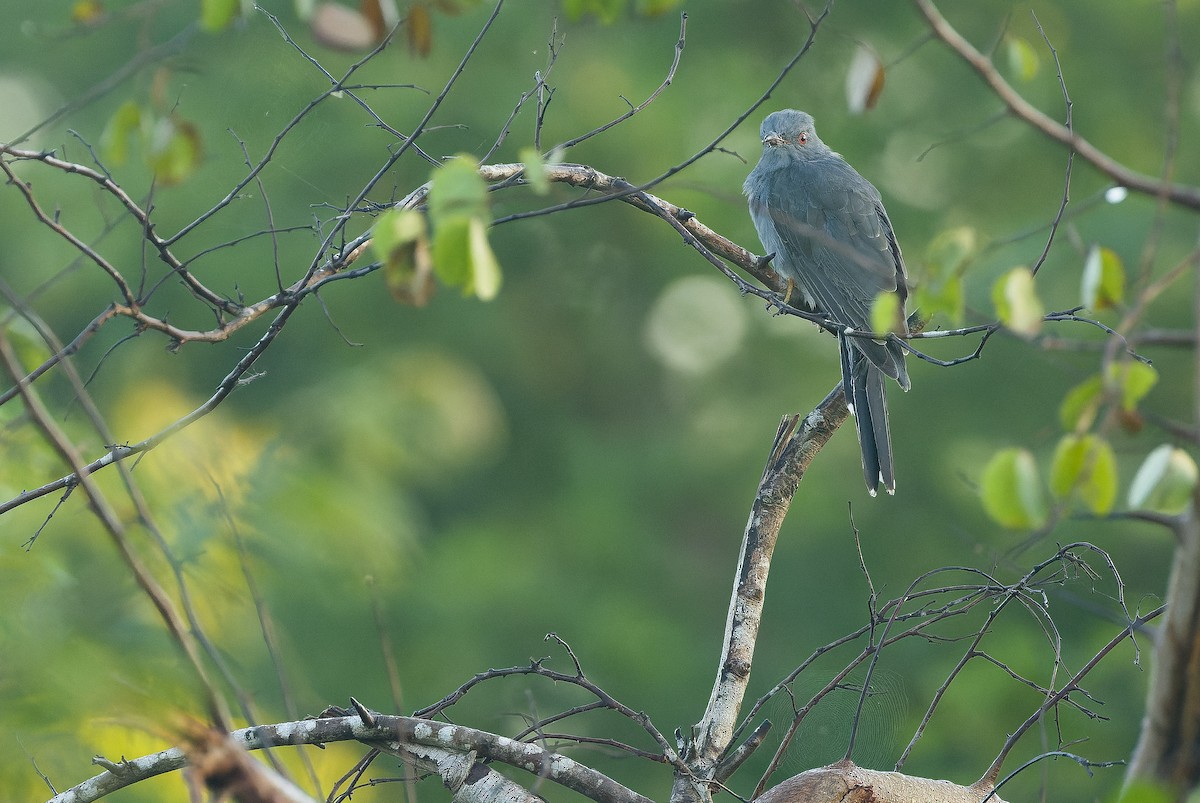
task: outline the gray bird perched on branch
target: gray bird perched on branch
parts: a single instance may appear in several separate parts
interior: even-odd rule
[[[892,331],[908,334],[904,307],[908,289],[902,256],[878,190],[818,138],[811,115],[798,110],[783,110],[770,114],[761,124],[762,157],[743,185],[754,225],[777,273],[789,283],[785,304],[796,291],[807,305],[842,327],[861,332],[872,332],[872,307],[880,293],[893,293],[898,301]],[[895,340],[881,341],[850,335],[844,329],[838,333],[844,395],[855,418],[867,488],[873,496],[879,484],[894,494],[895,482],[884,382],[890,376],[907,392],[910,386],[902,346]]]

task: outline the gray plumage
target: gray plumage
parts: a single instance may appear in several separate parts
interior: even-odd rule
[[[895,329],[907,332],[904,311],[907,289],[903,259],[878,190],[818,138],[811,115],[797,110],[782,110],[769,115],[761,125],[762,157],[743,185],[754,225],[778,275],[791,281],[807,306],[838,323],[860,331],[871,331],[871,309],[877,295],[889,291],[898,296],[901,315]],[[873,496],[879,484],[894,494],[895,482],[884,383],[886,376],[896,380],[905,391],[910,387],[902,346],[895,342],[881,342],[859,337],[839,336],[845,398],[855,418],[867,488]]]

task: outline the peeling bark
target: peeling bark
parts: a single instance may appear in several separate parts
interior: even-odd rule
[[[1138,743],[1129,767],[1127,783],[1138,781],[1166,785],[1181,802],[1200,785],[1200,523],[1192,513],[1175,529],[1178,539],[1166,599],[1166,613],[1155,639],[1146,710]]]
[[[990,784],[979,782],[971,786],[962,786],[949,781],[928,779],[890,772],[865,769],[847,761],[803,772],[764,792],[754,803],[980,803],[994,790]],[[988,803],[1005,803],[999,796],[993,794]]]

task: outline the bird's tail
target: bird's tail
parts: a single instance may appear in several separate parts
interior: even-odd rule
[[[857,348],[845,342],[843,337],[842,352],[843,383],[847,401],[855,420],[867,489],[873,497],[881,483],[889,494],[895,493],[895,480],[885,388],[886,375]]]

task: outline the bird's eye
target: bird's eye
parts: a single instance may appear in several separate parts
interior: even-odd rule
[[[797,142],[802,145],[806,144],[808,140],[808,136],[807,132],[801,132],[797,138]]]

